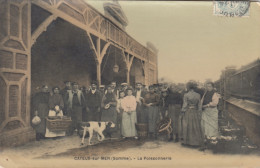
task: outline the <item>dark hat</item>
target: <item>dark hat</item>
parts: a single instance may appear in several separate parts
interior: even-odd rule
[[[159,84],[155,84],[152,86],[157,87],[159,86]]]
[[[97,85],[97,82],[96,81],[92,81],[91,84],[92,85],[93,84]]]

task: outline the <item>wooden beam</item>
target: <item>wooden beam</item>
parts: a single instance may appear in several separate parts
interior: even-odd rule
[[[31,46],[35,43],[37,38],[45,31],[46,31],[47,27],[55,20],[56,20],[57,16],[53,15],[50,16],[43,21],[34,32],[32,35],[31,40]]]
[[[130,72],[129,65],[129,61],[130,61],[129,57],[129,53],[125,52],[123,49],[121,50],[124,57],[124,59],[127,65],[127,68]]]
[[[101,63],[99,62],[96,63],[97,71],[97,82],[100,87],[101,84]]]
[[[127,73],[127,83],[130,84],[130,70],[128,68]]]
[[[94,18],[93,19],[88,25],[90,28],[92,24],[98,19],[99,19],[99,16],[97,16]]]
[[[86,32],[89,38],[90,42],[95,54],[96,58],[96,60],[100,61],[99,60],[99,54],[98,54],[92,39],[90,34],[87,30]]]
[[[89,27],[85,24],[79,21],[63,12],[56,8],[54,8],[47,4],[39,0],[32,0],[32,3],[46,10],[51,13],[56,15],[57,17],[61,18],[70,23],[82,29],[83,30],[87,31],[92,34],[94,34],[94,35],[99,37],[104,40],[106,40],[106,37],[102,35],[102,34],[91,28],[87,28]]]
[[[129,72],[131,68],[133,62],[134,56],[132,56],[129,61]]]
[[[94,29],[90,28],[89,24],[85,24],[77,20],[73,17],[68,15],[62,11],[58,10],[56,5],[54,6],[49,5],[39,0],[32,0],[32,3],[46,10],[55,15],[80,28],[100,38],[105,41],[106,41],[109,39],[111,39],[111,43],[112,42],[118,45],[119,48],[121,48],[125,50],[132,55],[133,55],[137,58],[142,59],[140,60],[145,60],[147,59],[142,56],[137,54],[133,51],[130,50],[131,48],[135,48],[136,45],[139,46],[143,47],[144,49],[148,50],[147,48],[143,46],[135,40],[125,32],[123,31],[124,36],[126,36],[130,40],[128,45],[125,46],[121,44],[117,44],[116,40],[113,40],[110,38],[109,31],[108,32],[107,36],[106,36],[100,32],[100,28],[98,31]],[[111,23],[112,25],[114,24],[108,21],[107,22],[108,30]],[[103,17],[102,16],[102,15],[97,16],[97,18]],[[88,12],[87,9],[84,12]],[[82,14],[84,17],[84,13]],[[86,7],[89,8],[89,6]],[[93,21],[95,20],[94,18]]]
[[[103,48],[100,55],[100,59],[102,62],[104,55],[105,55],[107,50],[111,43],[109,42],[107,42]]]

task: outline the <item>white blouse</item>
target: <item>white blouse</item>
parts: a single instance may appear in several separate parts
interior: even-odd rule
[[[125,112],[136,111],[136,107],[137,103],[136,102],[136,98],[133,96],[128,96],[124,97],[121,101],[121,106],[122,108]]]

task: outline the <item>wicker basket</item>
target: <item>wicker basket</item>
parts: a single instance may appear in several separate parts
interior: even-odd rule
[[[136,128],[138,135],[139,138],[146,138],[148,134],[148,124],[144,123],[136,123]]]
[[[160,134],[168,134],[172,133],[172,129],[171,124],[172,120],[171,122],[171,118],[167,117],[166,117],[160,121],[157,126],[157,132]]]
[[[64,117],[46,117],[46,127],[51,131],[64,131],[68,130],[68,129],[70,126],[72,122],[71,117],[67,117],[63,116]]]

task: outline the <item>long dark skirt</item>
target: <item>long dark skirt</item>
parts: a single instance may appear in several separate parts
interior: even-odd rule
[[[102,109],[102,112],[101,121],[107,121],[105,122],[110,121],[111,121],[116,124],[117,122],[117,114],[116,109],[115,107],[111,107],[108,109]]]
[[[46,130],[46,119],[44,119],[48,116],[49,108],[48,104],[40,103],[38,106],[37,110],[38,112],[38,116],[39,116],[41,120],[40,124],[39,124],[35,126],[34,127],[36,131],[36,133],[39,133],[43,135],[44,137]]]
[[[180,130],[179,134],[181,139],[181,141],[183,144],[195,146],[199,146],[203,144],[203,137],[200,120],[200,116],[198,110],[194,109],[188,109],[185,113],[185,114],[180,116]]]
[[[143,105],[139,104],[138,103],[136,108],[137,118],[137,123],[147,123],[148,121],[148,114],[146,109],[145,111],[145,107]]]
[[[172,124],[171,125],[173,129],[173,133],[175,136],[178,132],[179,120],[179,116],[181,109],[181,105],[174,105],[170,104],[168,108],[168,114],[172,121]]]
[[[156,127],[158,123],[159,119],[159,110],[158,106],[152,106],[148,107],[145,109],[148,114],[148,127],[149,133],[156,133]]]

